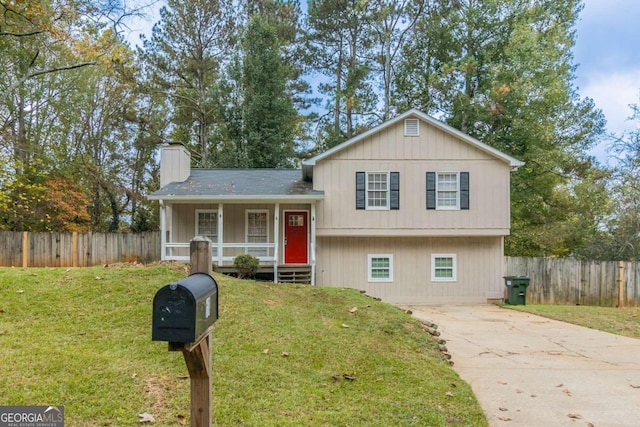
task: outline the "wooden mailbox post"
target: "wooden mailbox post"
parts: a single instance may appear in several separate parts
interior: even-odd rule
[[[211,370],[211,349],[212,335],[214,327],[214,323],[206,323],[201,327],[200,331],[210,324],[205,330],[194,338],[190,337],[183,340],[186,341],[190,339],[195,342],[173,342],[169,339],[169,351],[181,351],[183,355],[189,373],[191,386],[191,403],[190,418],[192,427],[211,427],[211,393],[212,389]],[[196,237],[190,242],[191,274],[190,278],[195,278],[194,274],[201,273],[211,276],[212,271],[211,262],[211,240],[201,237]],[[164,320],[169,323],[168,319],[171,314],[172,305],[166,304],[166,314],[156,314],[164,308],[161,303],[156,304],[154,297],[154,323]],[[212,303],[208,298],[206,304],[206,317],[209,318],[210,313],[214,313],[215,318],[208,321],[217,319],[218,314],[217,303],[217,286],[212,278],[200,274],[200,278],[211,280],[216,289],[215,302],[215,307],[211,307]],[[154,324],[153,333],[159,335],[152,338],[155,340],[167,340]],[[169,286],[177,287],[183,281]],[[160,289],[155,298],[164,290]]]

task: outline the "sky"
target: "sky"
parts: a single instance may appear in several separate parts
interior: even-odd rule
[[[618,134],[637,129],[640,123],[627,120],[631,113],[630,104],[640,104],[640,0],[586,0],[577,28],[576,44],[573,52],[576,65],[576,85],[580,96],[592,98],[597,108],[602,110],[607,120],[607,130]],[[592,151],[599,159],[606,156],[604,143]]]
[[[573,51],[574,61],[577,66],[575,82],[579,96],[592,98],[597,108],[602,110],[607,120],[607,131],[619,134],[636,129],[640,126],[640,121],[634,122],[627,120],[631,113],[630,104],[640,104],[640,0],[585,0],[576,29],[576,44]],[[131,34],[127,37],[133,44],[137,43],[141,32],[148,34],[158,15],[157,8],[149,12],[149,22],[130,22]],[[603,143],[591,152],[605,162],[607,144]],[[164,3],[160,1],[156,5]]]

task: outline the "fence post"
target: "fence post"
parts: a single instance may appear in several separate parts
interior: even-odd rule
[[[625,300],[624,295],[624,262],[619,260],[618,267],[619,272],[618,277],[618,302],[617,307],[620,308],[624,307]]]
[[[22,237],[22,266],[23,268],[27,268],[28,266],[29,252],[29,236],[28,232],[24,231]]]
[[[74,231],[72,234],[72,267],[77,267],[78,263],[78,232]]]

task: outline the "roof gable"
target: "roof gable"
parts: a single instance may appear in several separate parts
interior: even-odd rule
[[[303,162],[303,173],[306,179],[312,176],[312,169],[318,161],[331,157],[337,153],[352,147],[373,135],[384,131],[401,123],[405,119],[414,117],[423,121],[446,134],[450,135],[474,148],[479,150],[502,162],[506,163],[513,168],[517,168],[523,165],[524,163],[480,141],[446,124],[427,115],[416,109],[412,109],[394,118],[350,139],[326,151]]]

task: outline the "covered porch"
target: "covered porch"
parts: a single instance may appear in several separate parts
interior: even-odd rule
[[[219,201],[215,203],[187,201],[161,200],[160,206],[161,246],[161,259],[188,262],[190,258],[189,248],[191,239],[196,236],[208,237],[212,243],[212,262],[216,271],[227,273],[235,273],[234,260],[240,254],[250,254],[260,261],[259,275],[273,275],[274,282],[290,282],[315,284],[316,249],[316,200],[279,200],[272,203],[264,202]]]

